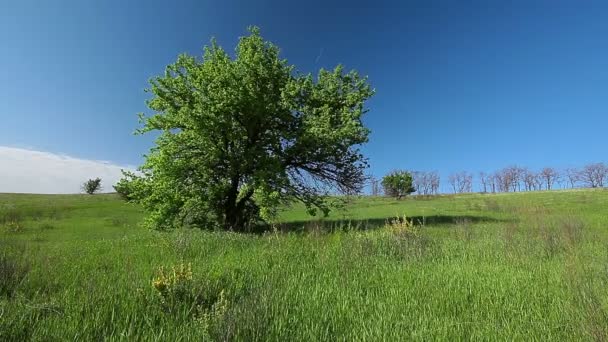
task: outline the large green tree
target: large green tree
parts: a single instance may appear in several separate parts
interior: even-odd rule
[[[332,71],[320,70],[317,77],[301,74],[279,56],[279,49],[262,38],[256,27],[249,29],[249,35],[240,38],[233,58],[213,41],[206,47],[202,58],[181,54],[175,63],[168,66],[164,74],[151,80],[152,98],[146,103],[153,112],[150,116],[139,115],[144,127],[139,132],[161,131],[155,146],[146,157],[139,174],[128,173],[119,186],[128,187],[130,199],[140,202],[150,212],[147,221],[154,228],[163,229],[184,225],[206,228],[219,227],[229,230],[244,231],[275,216],[280,205],[296,200],[304,203],[313,215],[319,210],[326,214],[331,206],[327,195],[339,191],[349,193],[360,191],[365,179],[364,173],[367,163],[359,149],[360,144],[367,143],[369,131],[361,122],[365,101],[374,94],[366,79],[353,71],[346,73],[340,65]]]

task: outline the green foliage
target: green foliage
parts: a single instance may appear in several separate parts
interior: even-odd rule
[[[134,193],[135,191],[136,183],[128,180],[127,178],[123,178],[117,182],[113,187],[116,193],[124,200],[129,201]],[[133,174],[126,171],[122,170],[123,174],[128,176]]]
[[[140,169],[142,175],[126,174],[120,188],[135,181],[128,196],[143,205],[150,213],[146,221],[152,228],[165,229],[183,225],[204,228],[220,227],[228,230],[245,231],[262,222],[276,218],[278,207],[293,200],[303,202],[313,214],[319,209],[326,214],[330,206],[326,199],[329,193],[336,190],[350,193],[359,191],[363,185],[366,161],[357,146],[367,142],[369,130],[363,126],[361,119],[366,110],[363,103],[374,94],[366,80],[353,71],[346,73],[341,65],[330,71],[321,69],[316,77],[296,73],[295,68],[279,57],[279,49],[262,38],[257,28],[250,28],[250,35],[240,38],[234,59],[213,41],[204,51],[203,59],[181,54],[175,63],[167,67],[165,74],[151,80],[152,99],[147,104],[154,114],[150,116],[139,115],[144,127],[138,133],[157,131],[162,132]]]
[[[384,193],[388,196],[394,197],[400,199],[404,197],[417,190],[413,186],[413,178],[410,172],[400,170],[396,170],[384,176],[381,183],[384,189]]]
[[[90,179],[83,183],[82,188],[83,191],[88,194],[91,195],[102,190],[101,182],[102,182],[100,178],[96,178],[94,179]]]

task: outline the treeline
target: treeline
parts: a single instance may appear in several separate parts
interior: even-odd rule
[[[485,193],[529,191],[551,190],[559,186],[563,188],[595,188],[604,187],[608,182],[608,166],[603,163],[593,163],[580,168],[573,168],[559,169],[551,167],[546,167],[540,170],[533,170],[515,165],[504,168],[491,173],[480,172],[476,175],[466,171],[452,173],[446,178],[451,193],[469,193],[475,191]],[[434,195],[439,193],[441,179],[438,172],[412,171],[402,171],[389,172],[389,176],[397,173],[406,173],[411,176],[414,193],[420,195]],[[371,194],[377,196],[383,193],[391,196],[381,180],[371,177]]]

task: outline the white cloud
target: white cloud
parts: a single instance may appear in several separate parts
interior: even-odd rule
[[[102,179],[103,192],[113,192],[112,186],[122,177],[121,169],[134,170],[132,166],[119,166],[106,161],[80,159],[64,155],[18,148],[0,146],[0,193],[43,193],[47,194],[68,193],[78,193],[83,182],[88,179],[98,177]]]

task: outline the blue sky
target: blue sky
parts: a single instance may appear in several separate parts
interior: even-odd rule
[[[43,170],[45,166],[15,165],[15,154],[29,149],[83,161],[106,161],[99,164],[119,166],[138,165],[152,143],[152,138],[131,135],[138,126],[136,113],[145,111],[147,79],[159,73],[181,53],[199,54],[212,35],[229,51],[250,24],[259,26],[264,36],[282,48],[282,55],[304,73],[341,64],[368,76],[377,93],[368,105],[370,111],[365,120],[372,131],[370,143],[363,148],[371,163],[371,172],[379,176],[395,168],[440,171],[443,176],[455,171],[491,171],[514,163],[532,168],[579,166],[589,162],[608,161],[605,133],[608,122],[608,3],[568,1],[478,1],[355,2],[321,1],[239,1],[19,1],[0,2],[0,81],[0,147],[11,147],[11,159],[0,153],[0,174],[6,176],[29,167]],[[21,160],[30,158],[26,151]]]

